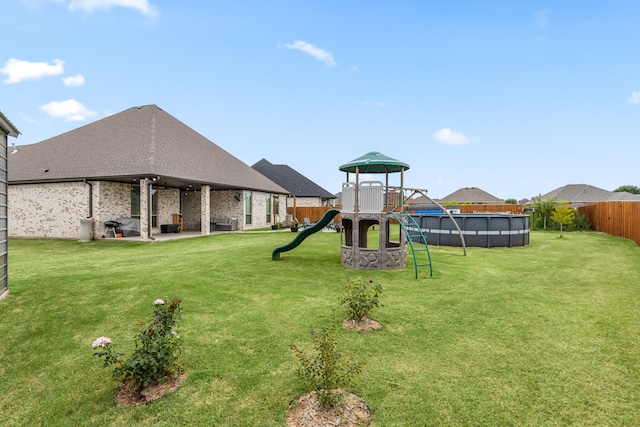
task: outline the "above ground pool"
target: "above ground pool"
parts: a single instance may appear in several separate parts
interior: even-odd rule
[[[451,214],[462,232],[467,247],[508,247],[529,245],[529,216],[520,214]],[[462,246],[459,233],[449,216],[445,213],[418,213],[411,215],[423,231],[429,245]]]

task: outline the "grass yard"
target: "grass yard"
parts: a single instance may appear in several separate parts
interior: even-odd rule
[[[640,417],[640,249],[633,242],[595,233],[532,233],[529,246],[516,248],[470,249],[464,258],[461,248],[431,247],[433,278],[424,267],[416,281],[412,264],[402,271],[370,272],[347,270],[340,266],[339,233],[316,233],[276,262],[271,261],[272,249],[293,239],[292,233],[233,233],[160,243],[101,241],[87,243],[49,240],[10,240],[9,245],[9,296],[0,302],[0,425],[95,426],[284,426],[288,402],[305,391],[294,373],[296,366],[289,349],[291,343],[309,347],[311,329],[335,324],[340,349],[368,362],[367,370],[352,390],[366,400],[373,414],[373,426],[512,425],[639,425]],[[148,322],[155,298],[182,298],[183,317],[177,330],[185,340],[183,362],[189,377],[175,393],[148,406],[131,408],[114,405],[113,394],[118,384],[93,354],[91,344],[98,336],[109,336],[119,351],[132,352],[137,320]],[[385,326],[381,331],[362,333],[338,328],[343,317],[338,304],[341,287],[351,275],[370,279],[383,284],[382,307],[372,314]]]

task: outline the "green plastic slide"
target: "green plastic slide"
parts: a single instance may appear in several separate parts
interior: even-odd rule
[[[272,260],[276,260],[280,259],[280,253],[294,249],[302,243],[308,236],[321,230],[331,222],[334,217],[340,213],[340,210],[336,209],[331,209],[325,213],[321,219],[312,225],[305,228],[297,234],[293,241],[284,245],[274,248],[272,255]]]

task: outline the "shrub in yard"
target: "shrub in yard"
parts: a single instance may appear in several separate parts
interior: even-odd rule
[[[109,338],[105,337],[100,337],[93,342],[94,356],[106,359],[103,367],[113,366],[113,376],[125,382],[130,379],[134,379],[134,386],[145,388],[153,381],[160,383],[170,376],[177,376],[181,370],[177,362],[182,349],[182,340],[175,330],[180,314],[180,308],[181,300],[175,299],[167,303],[161,299],[157,299],[154,303],[153,320],[148,326],[140,330],[135,339],[136,348],[131,356],[125,360],[122,354],[115,351]]]
[[[380,305],[379,298],[382,291],[382,286],[378,284],[374,284],[372,280],[365,281],[360,278],[349,278],[342,290],[342,294],[339,300],[340,304],[344,309],[348,319],[355,321],[359,321],[369,316],[372,310]]]
[[[325,328],[311,333],[315,349],[315,354],[309,354],[295,345],[291,346],[292,354],[299,364],[297,375],[311,390],[316,392],[319,400],[324,407],[333,407],[340,403],[342,396],[341,389],[350,385],[363,371],[366,365],[362,362],[354,362],[350,355],[340,353],[337,348],[335,333],[332,329]]]

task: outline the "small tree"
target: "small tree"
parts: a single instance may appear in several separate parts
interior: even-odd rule
[[[332,329],[325,328],[315,332],[311,332],[316,354],[309,354],[295,345],[291,346],[292,354],[299,364],[297,372],[300,379],[310,388],[317,393],[319,400],[324,407],[333,407],[340,403],[342,396],[340,389],[350,385],[364,370],[366,364],[362,362],[353,362],[351,356],[340,353],[337,348],[335,333]]]
[[[537,196],[533,197],[534,216],[542,221],[543,225],[543,229],[546,230],[547,224],[547,220],[553,212],[555,208],[556,197],[554,196],[543,200],[540,194]]]
[[[510,199],[505,199],[505,204],[518,204],[518,203],[517,199],[513,198],[508,198]]]
[[[556,222],[560,224],[560,237],[563,238],[563,225],[567,225],[571,224],[574,220],[575,216],[575,210],[568,205],[570,204],[566,201],[561,201],[556,205],[555,209],[551,215],[551,219]]]

